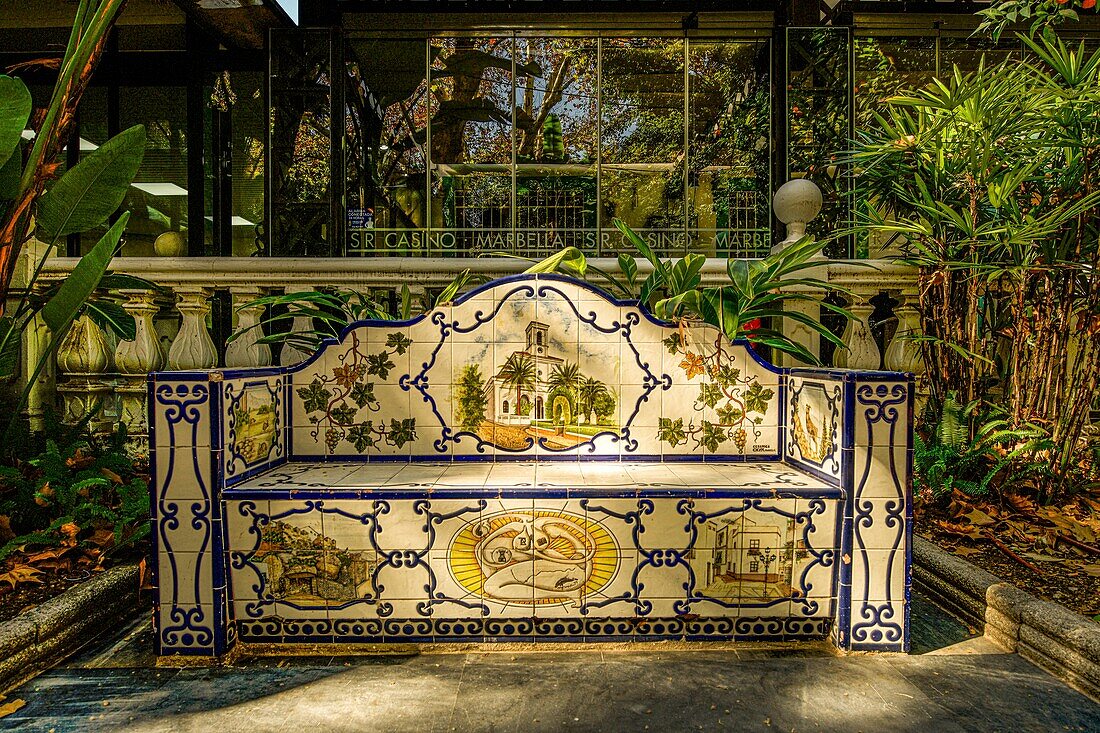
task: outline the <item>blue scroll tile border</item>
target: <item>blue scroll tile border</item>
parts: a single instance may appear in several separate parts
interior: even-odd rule
[[[282,372],[260,379],[245,381],[238,390],[231,380],[235,378],[226,370],[223,374],[223,394],[224,414],[220,411],[211,418],[224,422],[223,428],[225,433],[222,443],[225,447],[225,481],[227,486],[238,483],[286,462],[286,454],[288,402],[287,380]],[[250,462],[237,449],[236,407],[248,391],[256,388],[265,388],[271,396],[274,409],[275,439],[266,455]]]
[[[498,298],[489,312],[475,310],[469,324],[450,317],[443,311],[434,311],[406,320],[366,319],[346,326],[338,337],[325,339],[312,357],[284,370],[287,375],[306,370],[329,349],[341,345],[352,330],[365,327],[392,329],[414,326],[428,319],[439,328],[439,340],[425,363],[398,378],[398,385],[406,392],[415,391],[429,406],[443,434],[431,445],[434,452],[409,455],[339,455],[339,460],[360,461],[437,461],[446,455],[448,460],[526,461],[535,456],[529,451],[537,445],[543,452],[538,454],[538,460],[598,460],[615,461],[625,459],[646,461],[699,460],[691,455],[636,454],[638,442],[632,435],[632,424],[642,407],[655,392],[669,390],[674,383],[668,373],[655,372],[632,339],[632,329],[643,319],[663,328],[675,328],[676,324],[655,318],[637,300],[617,298],[596,286],[564,276],[552,274],[527,275],[521,274],[495,280],[460,296],[452,305],[459,306],[485,292],[509,285],[515,285]],[[550,294],[558,294],[581,321],[605,334],[620,333],[632,352],[635,366],[641,371],[643,392],[636,400],[633,410],[617,431],[603,431],[576,445],[563,449],[552,448],[541,438],[520,449],[510,449],[484,441],[473,432],[453,429],[439,411],[428,375],[441,349],[453,335],[469,333],[490,322],[509,299],[517,296],[544,297]],[[594,310],[585,314],[555,283],[569,284],[596,294],[614,306],[639,309],[609,323],[600,324]],[[779,461],[782,453],[783,431],[777,427],[776,452],[758,454],[720,453],[707,454],[704,460],[728,462]],[[782,378],[784,371],[762,359],[746,341],[739,340],[731,344],[739,347],[758,365]],[[294,446],[294,433],[291,429],[288,436],[288,454],[291,460],[331,460],[335,456],[302,452]],[[624,451],[619,455],[596,455],[596,441],[604,437],[623,445]],[[461,444],[466,438],[474,442],[473,454],[450,454],[448,444]],[[287,401],[291,399],[288,380]]]

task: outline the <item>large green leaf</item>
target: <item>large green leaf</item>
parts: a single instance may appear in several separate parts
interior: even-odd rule
[[[86,302],[86,313],[102,330],[112,332],[120,339],[126,341],[133,341],[136,337],[136,322],[132,315],[128,314],[123,306],[118,303],[103,298],[98,299],[93,297]]]
[[[22,132],[26,127],[32,108],[31,96],[26,86],[21,80],[0,74],[0,168],[4,165],[18,148],[20,144]]]
[[[101,225],[118,209],[142,162],[146,141],[145,126],[137,125],[110,139],[62,176],[39,200],[37,213],[38,237],[41,241],[52,242],[63,236],[88,230]]]
[[[118,273],[108,272],[102,278],[99,287],[108,290],[142,290],[166,292],[170,292],[160,286],[154,282],[141,277],[124,273]]]
[[[0,165],[0,203],[11,201],[18,196],[20,180],[22,173],[22,155],[17,153],[10,156],[5,164]],[[0,208],[0,215],[4,210]]]
[[[528,274],[543,273],[551,273],[568,270],[583,278],[587,268],[587,258],[579,249],[573,246],[568,246],[556,253],[536,263],[524,271]]]
[[[129,218],[129,212],[125,212],[88,253],[82,257],[58,290],[42,308],[41,315],[53,334],[57,339],[82,309],[90,296],[99,285],[117,249],[119,241]]]
[[[0,319],[0,380],[7,379],[13,377],[17,370],[21,344],[21,338],[19,333],[15,331],[16,326],[13,319],[3,315]]]

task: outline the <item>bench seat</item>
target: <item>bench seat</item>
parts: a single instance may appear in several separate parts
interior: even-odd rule
[[[150,374],[149,387],[152,521],[156,560],[158,654],[221,658],[237,645],[315,644],[389,643],[780,639],[829,638],[839,649],[904,651],[907,647],[911,525],[912,376],[898,373],[776,367],[745,342],[731,343],[712,326],[659,322],[636,303],[616,300],[584,283],[556,275],[506,277],[407,322],[358,322],[303,362],[292,366]]]
[[[726,492],[737,489],[787,496],[805,495],[839,497],[842,491],[822,480],[781,462],[673,463],[645,462],[458,462],[381,462],[377,463],[292,461],[251,477],[225,490],[226,498],[270,498],[272,494],[328,493],[334,496],[346,496],[355,492],[363,496],[413,490],[425,496],[435,493],[445,494],[476,489],[483,495],[493,494],[511,495],[534,491],[538,496],[567,495],[646,493],[651,489],[680,490],[677,495],[702,495],[707,492]]]
[[[766,638],[784,640],[826,637],[835,612],[841,488],[780,462],[380,462],[376,463],[291,461],[226,488],[222,494],[227,517],[229,582],[239,637],[242,642],[412,642]]]

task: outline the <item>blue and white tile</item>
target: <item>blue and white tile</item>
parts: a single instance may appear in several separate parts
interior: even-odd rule
[[[858,381],[855,385],[855,399],[854,438],[856,445],[888,446],[907,443],[909,412],[908,400],[909,384],[902,381],[892,382]]]
[[[854,466],[855,494],[860,498],[901,498],[907,496],[907,472],[910,466],[909,451],[904,443],[891,446],[878,446],[871,448],[858,444],[852,451]]]
[[[874,549],[862,550],[854,549],[852,561],[852,593],[853,603],[865,597],[872,599],[891,599],[896,602],[904,597],[905,569],[905,554],[904,550]]]
[[[898,498],[886,499],[874,499],[860,498],[855,501],[854,546],[872,549],[890,549],[903,546],[905,539],[905,506]]]

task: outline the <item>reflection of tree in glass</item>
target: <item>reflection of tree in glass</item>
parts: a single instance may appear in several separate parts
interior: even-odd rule
[[[733,225],[733,214],[728,210],[734,191],[748,190],[765,193],[757,198],[756,222],[767,222],[770,173],[770,91],[768,83],[770,57],[768,43],[715,42],[711,43],[692,43],[689,52],[689,177],[696,182],[701,176],[712,175],[714,179],[709,197],[700,197],[698,184],[694,186],[695,196],[690,203],[691,226],[701,226],[700,217],[712,216],[715,221]]]
[[[517,39],[518,61],[531,72],[518,74],[516,88],[517,159],[521,161],[554,160],[546,151],[547,122],[556,117],[561,127],[563,161],[592,161],[596,158],[597,70],[597,47],[594,39],[542,38]],[[533,73],[536,67],[541,73]]]
[[[512,52],[512,39],[480,38],[476,39],[439,39],[431,41],[439,50],[434,56],[431,72],[431,102],[433,109],[431,121],[431,154],[434,162],[508,163],[511,159],[511,117],[509,98],[511,94]],[[537,66],[529,65],[519,69],[525,73],[542,74]]]
[[[683,158],[684,109],[683,42],[678,39],[635,39],[608,39],[604,41],[602,80],[602,103],[603,159],[610,163],[674,162]]]
[[[824,200],[821,212],[807,229],[810,233],[818,236],[830,234],[847,228],[849,221],[847,193],[850,189],[850,178],[845,168],[836,164],[838,151],[846,150],[850,142],[848,96],[849,61],[847,32],[844,28],[793,29],[788,37],[789,70],[788,87],[788,149],[790,177],[807,177],[820,187]],[[825,252],[831,256],[849,256],[846,242],[828,247]]]

